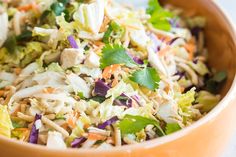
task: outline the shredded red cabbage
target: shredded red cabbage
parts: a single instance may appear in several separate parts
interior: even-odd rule
[[[143,60],[138,57],[132,57],[133,59],[136,63],[141,65],[144,64]]]
[[[71,143],[71,147],[73,148],[77,148],[78,147],[87,140],[85,137],[81,137],[79,138],[75,138]]]
[[[105,97],[107,93],[107,92],[110,88],[111,87],[104,82],[105,81],[99,80],[95,82],[94,94],[96,94],[98,96]],[[120,106],[127,106],[128,108],[132,106],[132,99],[131,99],[126,95],[124,93],[119,97],[123,97],[126,99],[116,99],[114,100],[114,104]]]
[[[169,21],[169,22],[171,25],[171,26],[176,28],[180,27],[180,25],[177,18],[171,18]]]
[[[69,36],[67,37],[69,38],[67,38],[72,48],[77,48],[75,49],[79,48],[73,36],[71,35]]]
[[[101,124],[98,125],[99,130],[100,129],[104,129],[108,126],[114,123],[120,119],[116,116],[115,116],[110,119]]]
[[[140,64],[144,64],[143,60],[138,57],[132,55],[131,53],[127,52],[127,54],[128,54],[130,58],[132,58],[135,63]]]
[[[132,107],[132,99],[129,98],[126,94],[122,93],[120,97],[122,98],[119,98],[118,96],[118,98],[114,100],[114,104],[118,106],[125,106],[129,108]]]
[[[107,92],[110,88],[111,87],[104,82],[105,81],[99,80],[95,82],[95,84],[94,93],[98,96],[102,96],[102,97],[106,96]]]
[[[30,134],[29,139],[29,143],[37,144],[38,140],[38,137],[39,131],[36,127],[35,122],[40,119],[41,119],[42,116],[38,114],[37,115],[36,113],[35,118]]]

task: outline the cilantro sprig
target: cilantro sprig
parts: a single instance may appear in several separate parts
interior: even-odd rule
[[[149,67],[145,67],[145,68],[134,72],[130,78],[133,81],[151,90],[154,90],[158,88],[159,87],[158,83],[160,82],[160,78],[158,72],[153,68]]]
[[[168,135],[177,131],[181,129],[181,128],[178,123],[169,123],[166,125],[165,132],[167,135]]]
[[[147,11],[147,13],[151,15],[151,19],[150,17],[149,21],[155,28],[163,30],[168,31],[171,29],[171,25],[169,21],[169,19],[173,17],[173,14],[170,12],[162,8],[158,1],[159,0],[149,0],[148,7],[146,11]]]
[[[119,127],[121,131],[122,135],[129,134],[133,134],[138,132],[145,128],[148,125],[154,125],[158,130],[157,132],[159,136],[161,136],[165,135],[165,134],[160,126],[159,122],[153,119],[146,118],[146,117],[130,115],[125,115],[125,117],[120,121],[119,126]]]
[[[102,56],[100,60],[100,68],[103,69],[108,66],[115,64],[123,64],[127,66],[128,67],[132,67],[130,68],[137,66],[137,65],[134,61],[127,53],[125,48],[120,45],[116,44],[112,45],[111,44],[107,44],[103,49],[102,52]]]
[[[116,44],[112,45],[111,44],[107,44],[103,49],[102,52],[102,56],[100,60],[100,68],[103,69],[108,66],[116,64],[123,64],[128,67],[132,68],[136,67],[140,69],[132,73],[130,79],[134,82],[138,83],[138,84],[143,86],[153,91],[158,88],[158,84],[160,80],[160,78],[158,72],[153,68],[145,66],[140,66],[140,68],[128,54],[127,55],[126,49],[121,46]]]

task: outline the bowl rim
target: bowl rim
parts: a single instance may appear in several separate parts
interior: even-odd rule
[[[223,110],[229,105],[231,101],[235,99],[236,91],[236,73],[235,75],[230,88],[227,93],[221,101],[206,115],[205,116],[189,126],[179,131],[172,134],[151,140],[136,144],[115,147],[107,150],[105,149],[93,149],[89,148],[81,149],[68,148],[64,149],[55,149],[46,147],[41,145],[37,145],[24,142],[12,139],[2,136],[0,136],[0,141],[2,141],[5,143],[11,143],[11,144],[24,149],[38,150],[43,151],[47,151],[47,153],[60,153],[64,154],[64,153],[68,154],[72,153],[79,154],[96,154],[120,152],[129,152],[133,150],[138,148],[141,149],[146,149],[156,147],[175,140],[180,138],[188,134],[195,129],[205,124],[215,118]],[[229,27],[233,37],[233,41],[234,41],[236,45],[236,26],[235,24],[224,8],[217,4],[217,2],[213,0],[209,0],[208,2],[212,4],[215,9],[221,14],[221,16],[225,18],[225,21]]]

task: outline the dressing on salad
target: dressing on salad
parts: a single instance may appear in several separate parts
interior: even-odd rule
[[[149,5],[147,9],[139,8],[120,4],[112,0],[20,0],[16,1],[4,0],[0,2],[0,123],[0,135],[34,144],[44,145],[51,148],[87,148],[108,149],[112,147],[138,143],[167,135],[187,127],[208,113],[221,99],[217,92],[227,78],[224,71],[218,72],[208,67],[207,62],[208,53],[205,47],[204,28],[207,21],[204,17],[196,16],[184,16],[181,9],[170,6],[161,7],[157,0],[149,0]]]

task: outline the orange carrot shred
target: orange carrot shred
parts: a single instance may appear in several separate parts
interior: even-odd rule
[[[88,135],[88,139],[93,140],[105,140],[106,138],[107,137],[99,134],[93,133],[89,133]]]
[[[102,74],[102,76],[104,79],[108,79],[112,77],[110,76],[120,69],[121,66],[118,64],[113,64],[115,65],[111,65],[105,68]]]
[[[36,3],[34,2],[32,2],[32,3],[21,6],[20,5],[17,9],[20,11],[27,11],[32,10],[36,12],[38,12],[38,7]]]
[[[67,121],[69,126],[73,128],[77,127],[76,126],[76,125],[74,117],[69,117]]]
[[[43,92],[49,94],[51,94],[55,92],[55,88],[49,87],[48,87],[44,89]]]
[[[22,69],[20,68],[15,68],[14,71],[15,74],[18,75],[21,73]]]
[[[196,51],[195,40],[193,37],[192,39],[190,39],[188,43],[184,45],[184,47],[189,53],[189,60],[192,60],[194,56],[194,52]]]
[[[158,53],[160,56],[164,56],[171,48],[168,46],[166,47],[158,52]]]

